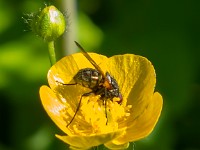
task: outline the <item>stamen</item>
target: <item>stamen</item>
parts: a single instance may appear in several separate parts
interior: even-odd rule
[[[133,107],[130,105],[124,106],[120,104],[117,103],[117,101],[107,100],[106,109],[106,114],[105,111],[105,105],[102,99],[101,100],[99,96],[90,95],[90,96],[83,97],[80,107],[73,121],[68,127],[74,135],[86,135],[91,134],[106,133],[108,132],[117,130],[119,127],[119,123],[120,123],[126,120],[130,115],[130,109]],[[69,123],[73,116],[74,112],[71,107],[68,106],[68,110],[67,108],[67,104],[65,109],[60,110],[64,120],[66,123],[66,127],[68,123]],[[71,116],[69,117],[66,116]]]

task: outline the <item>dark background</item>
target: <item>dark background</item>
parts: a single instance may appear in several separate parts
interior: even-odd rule
[[[164,105],[160,120],[152,134],[143,140],[134,143],[135,150],[200,150],[200,54],[200,1],[196,0],[170,0],[166,1],[156,0],[79,0],[77,3],[78,25],[78,38],[87,50],[97,52],[109,56],[116,54],[133,53],[147,57],[154,65],[157,75],[157,83],[156,90],[160,92],[164,99]],[[46,75],[50,66],[48,55],[47,44],[28,29],[28,27],[21,18],[24,14],[36,11],[40,8],[45,7],[45,2],[38,0],[31,1],[27,0],[22,0],[18,1],[12,0],[0,0],[0,150],[64,150],[67,148],[65,144],[54,137],[54,133],[62,133],[54,124],[46,114],[42,107],[39,97],[39,87],[47,82]],[[47,4],[55,4],[59,9],[62,5],[58,3],[56,4],[52,1],[46,1]],[[64,52],[58,51],[58,55],[62,56]],[[70,19],[70,13],[68,9],[66,12]]]

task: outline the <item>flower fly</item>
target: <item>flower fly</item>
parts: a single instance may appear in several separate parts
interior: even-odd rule
[[[78,84],[84,87],[91,89],[91,91],[87,93],[82,94],[77,107],[74,115],[71,120],[68,124],[67,127],[71,124],[75,117],[80,107],[81,103],[82,97],[92,95],[90,94],[100,95],[100,99],[102,99],[104,104],[105,104],[105,111],[106,113],[106,100],[108,99],[112,100],[114,97],[119,98],[119,101],[116,101],[120,104],[121,104],[123,99],[121,94],[119,91],[119,87],[117,82],[107,71],[104,75],[104,73],[102,70],[90,56],[75,40],[75,44],[78,46],[82,53],[94,67],[96,69],[90,68],[86,68],[79,70],[75,76],[74,75],[73,80],[76,82],[71,84],[66,84],[60,83],[63,85],[76,85]],[[106,119],[107,117],[107,113],[104,114],[106,114]]]

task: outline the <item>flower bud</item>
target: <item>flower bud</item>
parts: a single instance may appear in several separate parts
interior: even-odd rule
[[[66,28],[66,24],[64,15],[55,7],[53,6],[49,6],[47,7],[46,7],[42,10],[33,15],[29,23],[30,26],[32,31],[36,33],[36,34],[44,39],[44,40],[49,42],[52,41],[56,40],[57,38],[63,34]]]

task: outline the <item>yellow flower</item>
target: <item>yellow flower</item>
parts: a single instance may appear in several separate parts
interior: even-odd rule
[[[54,122],[66,135],[56,135],[56,137],[69,144],[73,149],[86,149],[103,144],[110,149],[126,149],[130,142],[138,140],[145,137],[151,133],[157,122],[162,109],[162,96],[157,92],[154,93],[156,78],[155,71],[150,61],[141,56],[131,54],[119,55],[113,56],[109,58],[105,56],[94,53],[89,53],[89,54],[105,73],[108,72],[115,78],[118,83],[120,91],[123,97],[123,102],[119,104],[119,99],[115,98],[112,100],[102,100],[99,95],[92,94],[88,96],[83,96],[80,105],[80,107],[73,121],[70,123],[76,111],[80,101],[81,95],[82,95],[91,91],[91,89],[82,86],[78,84],[74,85],[63,85],[65,84],[74,83],[73,78],[80,69],[87,68],[94,68],[90,62],[80,53],[77,53],[63,58],[54,65],[48,72],[48,80],[50,87],[44,85],[40,89],[40,97],[45,110]]]

